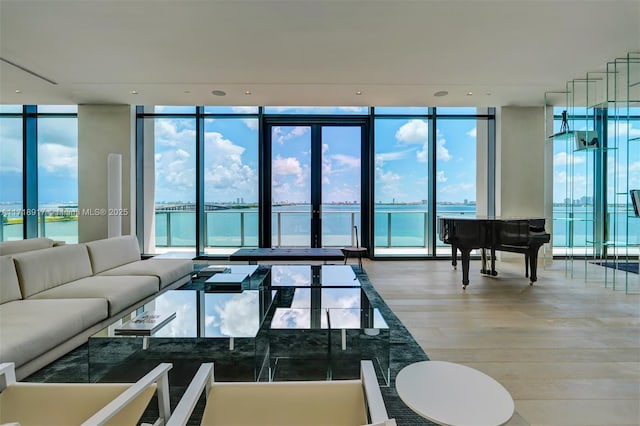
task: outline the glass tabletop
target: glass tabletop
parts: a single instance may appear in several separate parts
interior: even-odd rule
[[[313,286],[334,287],[360,287],[360,283],[350,265],[271,265],[271,286],[276,287],[309,287]]]

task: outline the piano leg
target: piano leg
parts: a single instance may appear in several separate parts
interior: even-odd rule
[[[529,259],[530,257],[528,253],[525,253],[525,277],[529,277]]]
[[[534,285],[532,284],[537,281],[537,265],[538,253],[540,246],[536,246],[538,247],[532,247],[530,251],[531,252],[527,254],[529,257],[529,262],[531,274],[530,279],[530,285]]]
[[[481,248],[481,268],[480,273],[483,274],[488,274],[489,272],[487,269],[487,261],[486,248],[482,247],[484,248]]]
[[[481,273],[487,275],[494,276],[499,275],[495,269],[495,249],[492,248],[490,256],[491,258],[491,270],[487,269],[487,252],[486,248],[481,248],[481,258],[482,262]]]
[[[452,265],[455,271],[456,269],[457,271],[457,249],[456,245],[452,244],[451,243],[452,251]]]
[[[463,286],[463,289],[467,289],[466,288],[469,283],[469,273],[470,255],[471,249],[460,249],[461,252],[463,276],[462,282]]]
[[[495,261],[496,257],[495,252],[495,248],[492,247],[491,250],[491,275],[493,276],[497,276],[498,274],[495,268]]]

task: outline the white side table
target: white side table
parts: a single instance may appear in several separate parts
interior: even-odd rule
[[[421,416],[441,425],[460,426],[464,425],[477,426],[502,425],[511,419],[515,408],[513,400],[508,391],[494,379],[479,371],[463,365],[442,361],[424,361],[408,365],[399,372],[396,378],[396,388],[399,396],[406,405]]]

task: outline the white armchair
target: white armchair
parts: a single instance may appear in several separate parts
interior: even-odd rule
[[[168,372],[173,366],[169,363],[162,363],[135,383],[46,383],[16,382],[14,363],[2,363],[0,367],[0,423],[18,424],[22,426],[37,425],[137,425],[155,392],[157,396],[160,416],[154,424],[161,425],[170,417]]]
[[[361,362],[361,378],[354,380],[268,382],[215,382],[213,363],[202,364],[167,423],[167,426],[179,426],[187,424],[202,393],[206,390],[206,404],[200,425],[219,425],[232,426],[247,425],[278,426],[329,425],[333,426],[375,424],[389,426],[396,423],[388,417],[372,362],[367,360]]]

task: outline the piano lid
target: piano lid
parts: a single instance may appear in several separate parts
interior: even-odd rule
[[[474,220],[497,221],[522,220],[545,220],[544,217],[532,217],[504,216],[491,216],[475,215],[471,214],[469,215],[460,215],[442,216],[438,216],[437,215],[438,219],[461,220]]]

